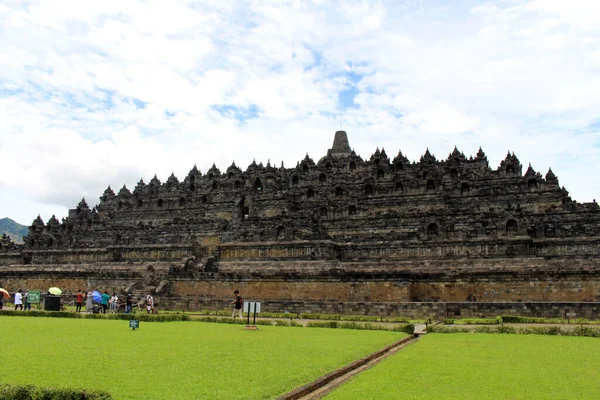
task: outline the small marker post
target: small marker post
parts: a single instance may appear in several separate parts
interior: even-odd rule
[[[129,327],[132,328],[133,331],[135,331],[135,329],[139,328],[139,320],[130,320],[129,323]]]

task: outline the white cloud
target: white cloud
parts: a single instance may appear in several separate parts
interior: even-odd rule
[[[550,165],[577,200],[588,201],[599,196],[600,180],[585,177],[600,175],[599,113],[600,105],[600,14],[597,1],[512,1],[481,5],[471,9],[460,2],[451,8],[417,2],[226,2],[168,2],[156,1],[82,3],[78,1],[0,4],[0,157],[14,172],[0,175],[5,216],[56,212],[57,207],[73,207],[84,194],[93,205],[107,185],[133,187],[141,176],[147,181],[156,173],[164,181],[173,171],[181,180],[195,163],[205,172],[214,161],[223,172],[234,160],[243,169],[254,160],[292,166],[308,152],[315,160],[324,155],[339,124],[338,111],[353,147],[365,158],[378,146],[395,155],[399,149],[415,160],[428,148],[442,159],[457,145],[467,154],[474,154],[481,144],[495,169],[509,148],[543,174]],[[352,87],[357,90],[351,108],[340,106],[340,92]],[[6,192],[14,194],[13,209],[7,208]],[[253,118],[240,122],[235,117],[245,113]]]

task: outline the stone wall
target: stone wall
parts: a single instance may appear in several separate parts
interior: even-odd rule
[[[140,298],[149,292],[153,293],[159,308],[171,308],[195,310],[209,308],[228,308],[233,290],[239,289],[246,300],[263,301],[265,311],[279,311],[416,316],[441,315],[454,310],[452,304],[460,304],[461,314],[468,316],[483,314],[511,313],[539,316],[554,316],[564,312],[576,312],[591,316],[596,312],[594,308],[600,300],[600,261],[594,258],[549,259],[533,257],[525,259],[476,259],[456,258],[433,260],[407,260],[395,262],[342,262],[338,260],[321,260],[221,261],[217,272],[201,272],[196,269],[174,271],[170,261],[159,262],[25,265],[0,266],[0,285],[14,292],[19,288],[47,290],[51,286],[61,287],[67,300],[79,290],[115,291],[120,294],[130,291]],[[565,311],[573,304],[579,304],[580,311]],[[526,309],[522,304],[537,304]]]
[[[389,316],[401,316],[411,318],[431,318],[437,320],[448,318],[492,317],[503,315],[525,316],[551,318],[582,318],[596,320],[600,319],[600,302],[472,302],[340,302],[318,301],[266,301],[251,297],[246,297],[247,301],[261,301],[261,308],[262,312],[295,313],[316,313],[352,315]],[[197,301],[190,301],[176,304],[190,310],[231,310],[231,300],[219,300],[202,298]],[[175,306],[174,302],[169,299],[163,299],[166,305]]]

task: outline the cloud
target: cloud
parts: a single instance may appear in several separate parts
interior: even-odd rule
[[[486,3],[472,8],[467,1],[448,7],[440,2],[303,2],[275,3],[258,1],[218,2],[106,1],[90,4],[75,1],[53,2],[10,2],[0,5],[0,157],[12,172],[0,175],[0,189],[20,200],[4,212],[31,221],[39,212],[46,219],[62,205],[62,216],[85,195],[93,205],[107,185],[133,187],[141,177],[147,181],[156,173],[164,181],[173,171],[181,180],[195,163],[204,172],[214,163],[223,171],[234,161],[244,169],[254,160],[292,166],[307,153],[316,160],[325,154],[339,125],[349,132],[350,145],[365,158],[381,146],[391,155],[400,149],[412,159],[418,159],[427,147],[441,159],[456,145],[467,154],[474,154],[481,144],[494,169],[509,149],[544,174],[550,166],[576,199],[590,202],[600,191],[600,180],[586,177],[600,175],[600,77],[600,13],[596,2],[535,0]]]

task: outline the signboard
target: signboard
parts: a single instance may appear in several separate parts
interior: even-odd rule
[[[243,311],[247,313],[260,313],[261,311],[261,303],[259,302],[244,302],[243,307]]]
[[[41,292],[38,290],[34,290],[32,291],[28,291],[28,303],[35,304],[39,304],[41,299]]]
[[[260,311],[260,307],[261,303],[259,302],[244,302],[244,310],[247,314],[247,319],[248,317],[246,329],[251,329],[255,330],[257,329],[255,325],[256,318],[256,314],[261,312]],[[254,325],[250,326],[250,315],[253,314],[253,324]]]
[[[139,320],[130,320],[129,323],[129,327],[133,329],[134,331],[137,328],[139,328]]]

